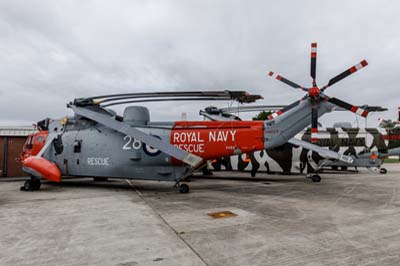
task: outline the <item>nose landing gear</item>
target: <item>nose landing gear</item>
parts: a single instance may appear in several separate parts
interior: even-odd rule
[[[31,179],[26,180],[23,186],[20,187],[20,190],[23,191],[35,191],[39,190],[41,186],[41,180],[35,177],[31,177]]]
[[[189,191],[189,186],[187,184],[183,183],[179,185],[179,192],[182,193],[188,193]]]

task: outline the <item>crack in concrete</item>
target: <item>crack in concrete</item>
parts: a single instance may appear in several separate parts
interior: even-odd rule
[[[191,250],[200,260],[206,266],[210,266],[195,249],[182,237],[180,236],[179,232],[176,231],[162,216],[157,210],[153,208],[151,204],[147,201],[143,195],[135,186],[130,180],[126,180],[127,183],[134,189],[137,194],[148,207],[156,214],[171,231]]]

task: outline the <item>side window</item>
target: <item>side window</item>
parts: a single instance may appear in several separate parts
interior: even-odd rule
[[[44,138],[43,136],[38,136],[37,141],[38,143],[42,143],[42,142]]]
[[[81,151],[81,146],[82,140],[75,140],[73,145],[74,151],[74,153],[80,153]]]
[[[26,148],[28,149],[32,149],[33,145],[32,143],[33,141],[33,136],[28,136],[28,139],[26,141]]]

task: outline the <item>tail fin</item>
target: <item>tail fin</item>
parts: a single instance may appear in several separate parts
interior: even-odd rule
[[[294,107],[271,120],[265,121],[265,133],[264,131],[265,142],[264,144],[265,148],[273,148],[282,145],[292,138],[298,133],[302,131],[305,128],[310,125],[311,119],[311,102],[307,99],[299,102],[297,106]],[[326,113],[331,111],[334,105],[328,102],[320,102],[318,109],[318,118]]]

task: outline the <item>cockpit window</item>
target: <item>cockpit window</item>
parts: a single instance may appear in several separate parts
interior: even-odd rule
[[[28,149],[32,149],[33,145],[32,141],[33,143],[33,136],[28,136],[28,138],[26,142],[26,148]]]

